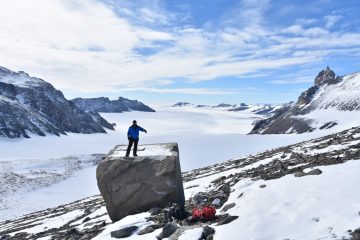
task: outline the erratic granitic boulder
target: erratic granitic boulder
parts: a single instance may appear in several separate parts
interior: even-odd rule
[[[99,189],[104,199],[109,216],[113,222],[117,221],[128,215],[144,212],[156,207],[163,207],[171,203],[176,203],[180,205],[184,205],[185,201],[181,171],[179,157],[178,145],[174,143],[160,144],[140,145],[138,148],[138,157],[124,157],[127,146],[123,145],[116,146],[108,155],[105,159],[101,161],[97,168],[97,181]]]

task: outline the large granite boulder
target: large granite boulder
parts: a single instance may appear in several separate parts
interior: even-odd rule
[[[179,157],[178,145],[174,143],[167,144],[162,144],[140,145],[138,148],[138,157],[124,157],[127,146],[123,145],[116,146],[108,155],[105,159],[101,161],[97,168],[97,181],[99,189],[105,201],[109,216],[113,222],[117,221],[128,215],[147,211],[154,207],[163,207],[171,203],[177,203],[183,206],[185,201]]]

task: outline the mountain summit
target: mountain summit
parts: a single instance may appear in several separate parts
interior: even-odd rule
[[[339,82],[340,80],[340,78],[337,78],[335,73],[327,66],[328,67],[320,72],[319,73],[315,79],[315,82],[314,82],[316,86],[321,86],[327,84],[335,84]]]

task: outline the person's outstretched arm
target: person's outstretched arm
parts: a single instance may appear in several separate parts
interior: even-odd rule
[[[146,133],[147,133],[147,130],[139,126],[138,126],[140,131],[142,131]]]

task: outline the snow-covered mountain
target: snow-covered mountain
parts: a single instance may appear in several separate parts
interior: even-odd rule
[[[300,95],[296,103],[291,103],[280,109],[270,118],[259,121],[250,133],[270,134],[293,133],[301,133],[313,131],[317,129],[325,129],[333,127],[342,122],[347,118],[356,118],[359,116],[360,104],[360,73],[355,73],[343,76],[338,76],[328,67],[318,74],[314,81],[314,85]]]
[[[109,113],[117,113],[133,111],[155,112],[155,110],[144,104],[136,100],[131,100],[121,97],[116,100],[111,100],[106,97],[101,97],[97,98],[76,98],[72,100],[76,106],[84,111],[98,112]]]
[[[207,205],[215,198],[221,199],[217,212],[217,216],[214,220],[189,223],[185,221],[177,222],[178,231],[168,239],[189,240],[199,240],[205,226],[212,228],[215,232],[212,239],[216,240],[231,239],[293,239],[297,240],[334,239],[346,239],[357,240],[360,236],[359,198],[360,164],[360,127],[358,127],[323,137],[271,150],[239,159],[232,160],[183,173],[186,202],[186,207],[189,212],[195,200]],[[156,239],[165,223],[164,216],[167,207],[126,217],[113,224],[108,216],[101,196],[94,196],[71,203],[26,215],[21,218],[0,223],[0,235],[5,239],[112,239],[112,232],[132,226],[133,234],[125,239],[139,240],[144,239]]]
[[[189,102],[178,102],[175,104],[171,106],[174,107],[184,107],[195,106],[195,105]]]
[[[221,103],[217,105],[214,106],[210,105],[198,105],[188,102],[179,102],[171,106],[174,107],[185,107],[189,108],[210,109],[216,109],[226,111],[238,112],[242,111],[246,111],[257,114],[262,115],[271,115],[277,110],[283,107],[283,105],[281,104],[245,104],[247,103],[233,104]]]
[[[0,67],[0,136],[13,138],[20,137],[29,137],[29,133],[45,136],[47,133],[58,135],[68,132],[79,133],[107,133],[103,127],[113,129],[113,126],[104,119],[99,114],[93,113],[87,113],[76,107],[74,103],[66,99],[61,91],[57,90],[49,83],[41,79],[29,76],[26,72],[14,72],[6,68]]]

